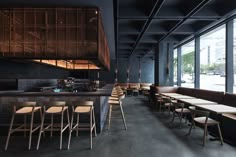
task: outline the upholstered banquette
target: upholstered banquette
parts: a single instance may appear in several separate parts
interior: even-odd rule
[[[236,107],[236,94],[232,94],[216,91],[207,90],[181,87],[165,86],[156,86],[152,85],[150,88],[150,92],[151,98],[153,102],[157,102],[156,101],[155,93],[177,93],[191,96],[216,102],[217,103],[224,104],[229,106]],[[236,114],[229,114],[217,115],[213,113],[210,115],[213,117],[217,117],[221,122],[221,127],[224,139],[225,140],[236,145]],[[215,132],[213,128],[213,133]]]

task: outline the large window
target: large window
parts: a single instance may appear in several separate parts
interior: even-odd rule
[[[181,62],[182,60],[181,67],[181,86],[185,87],[194,88],[194,52],[195,48],[194,45],[194,41],[192,41],[186,44],[181,47]]]
[[[222,25],[216,29],[200,37],[200,88],[202,89],[206,89],[218,91],[225,91],[225,39],[226,41],[225,35],[226,37],[225,25]]]
[[[234,50],[234,59],[233,57],[234,61],[234,82],[233,89],[233,93],[236,93],[236,20],[234,20],[234,24],[233,28],[234,26],[233,31],[233,36],[234,34],[233,38],[234,42],[233,40]]]
[[[172,82],[174,82],[174,86],[177,86],[177,49],[174,49],[174,55],[173,53],[174,59],[174,65],[173,63],[174,68],[173,66],[174,70],[173,68],[174,78],[173,76],[174,81]]]

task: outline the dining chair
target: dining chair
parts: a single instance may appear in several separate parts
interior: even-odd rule
[[[209,118],[210,112],[206,111],[198,110],[194,109],[194,110],[190,108],[191,114],[193,121],[192,119],[191,125],[189,129],[189,131],[187,135],[190,135],[191,133],[192,127],[196,125],[196,124],[200,124],[199,125],[204,127],[203,144],[203,146],[205,146],[206,140],[206,138],[208,134],[208,129],[207,131],[208,126],[212,126],[216,125],[218,129],[218,132],[221,143],[222,146],[223,144],[223,139],[220,127],[220,122],[217,121],[213,119]]]
[[[187,123],[187,115],[190,114],[190,110],[189,109],[184,107],[185,105],[184,103],[174,102],[172,102],[172,103],[174,107],[173,115],[172,120],[173,123],[176,116],[177,117],[180,119],[180,125],[179,125],[181,128],[182,124],[182,119],[185,118]]]

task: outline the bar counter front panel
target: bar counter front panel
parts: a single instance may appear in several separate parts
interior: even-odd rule
[[[8,128],[10,124],[11,117],[13,110],[13,106],[15,102],[34,101],[35,101],[40,104],[46,104],[47,102],[54,101],[66,101],[69,108],[70,113],[72,111],[71,102],[78,101],[88,100],[94,102],[95,113],[97,132],[101,132],[105,125],[107,113],[108,113],[108,99],[111,94],[113,86],[113,84],[109,84],[102,87],[104,88],[97,89],[97,91],[89,92],[78,92],[74,93],[70,92],[55,93],[51,92],[47,93],[48,92],[26,92],[18,91],[20,92],[14,91],[15,92],[8,91],[4,92],[0,92],[0,127],[4,128],[2,134],[6,135]],[[16,117],[16,119],[15,123],[22,123],[23,121],[23,116],[18,116],[20,117]],[[40,122],[40,118],[39,114],[35,116],[35,123],[39,123]],[[86,114],[85,116],[81,115],[81,121],[86,121]],[[70,115],[70,119],[71,117],[71,113]],[[58,118],[59,122],[60,118]],[[47,119],[44,120],[47,121]]]

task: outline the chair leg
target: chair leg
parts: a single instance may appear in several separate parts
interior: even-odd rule
[[[109,105],[109,112],[108,125],[108,131],[110,129],[111,119],[112,105]]]
[[[41,124],[39,133],[37,145],[36,149],[38,150],[39,148],[40,141],[41,139],[41,135],[43,131],[44,133],[44,125],[45,113],[43,113]]]
[[[188,134],[186,135],[190,135],[192,130],[193,124],[193,123],[192,121]]]
[[[29,141],[28,150],[32,149],[31,148],[32,135],[33,127],[34,111],[33,113],[32,111],[31,119],[30,130],[29,137]]]
[[[175,116],[176,113],[174,111],[173,114],[171,122],[172,124],[174,122]]]
[[[207,129],[207,125],[205,125],[204,130],[203,145],[204,146],[205,146],[206,138]]]
[[[93,128],[92,115],[93,115],[91,111],[90,112],[90,149],[92,149],[92,132]]]
[[[53,118],[53,114],[51,114],[51,130],[50,137],[54,136],[53,135],[53,120],[54,122]]]
[[[77,122],[76,123],[77,127],[76,132],[76,136],[78,136],[79,124],[79,114],[77,112]]]
[[[221,145],[223,145],[223,139],[221,131],[220,126],[221,125],[217,124],[218,132],[219,132],[219,136],[221,141]]]
[[[168,111],[170,116],[171,106],[168,106]]]
[[[120,108],[122,116],[125,129],[126,131],[127,129],[127,128],[124,114],[122,105],[120,103]]]
[[[182,125],[183,114],[182,113],[178,115],[180,119],[180,126],[179,126],[181,129]]]
[[[26,125],[27,117],[27,115],[25,113],[24,118],[24,137],[26,137],[26,129],[27,125],[26,127],[27,123]]]
[[[60,134],[60,149],[59,147],[60,151],[62,148],[62,144],[63,130],[63,125],[64,115],[64,111],[62,111],[61,116],[61,121]]]
[[[95,138],[97,136],[96,123],[94,110],[93,108],[93,120],[94,126]]]
[[[71,125],[70,123],[69,112],[69,111],[67,108],[67,124],[68,122],[67,127],[69,127],[69,130]]]
[[[69,110],[67,108],[67,122],[68,122],[67,126],[69,129],[69,136],[70,136],[71,126],[71,125],[69,117]],[[68,145],[67,149],[69,149],[69,142],[68,140]],[[70,137],[69,138],[70,141]]]
[[[41,109],[40,110],[40,119],[42,123],[43,117],[43,113]],[[45,132],[43,132],[43,136],[45,137]]]
[[[6,151],[8,147],[9,141],[12,131],[13,123],[14,123],[15,113],[13,113],[10,126],[7,139],[5,147],[5,151]]]
[[[73,123],[74,115],[74,111],[72,114],[70,127],[69,130],[70,128],[69,133],[68,146],[67,150],[68,149],[70,149],[71,136],[73,129]]]

